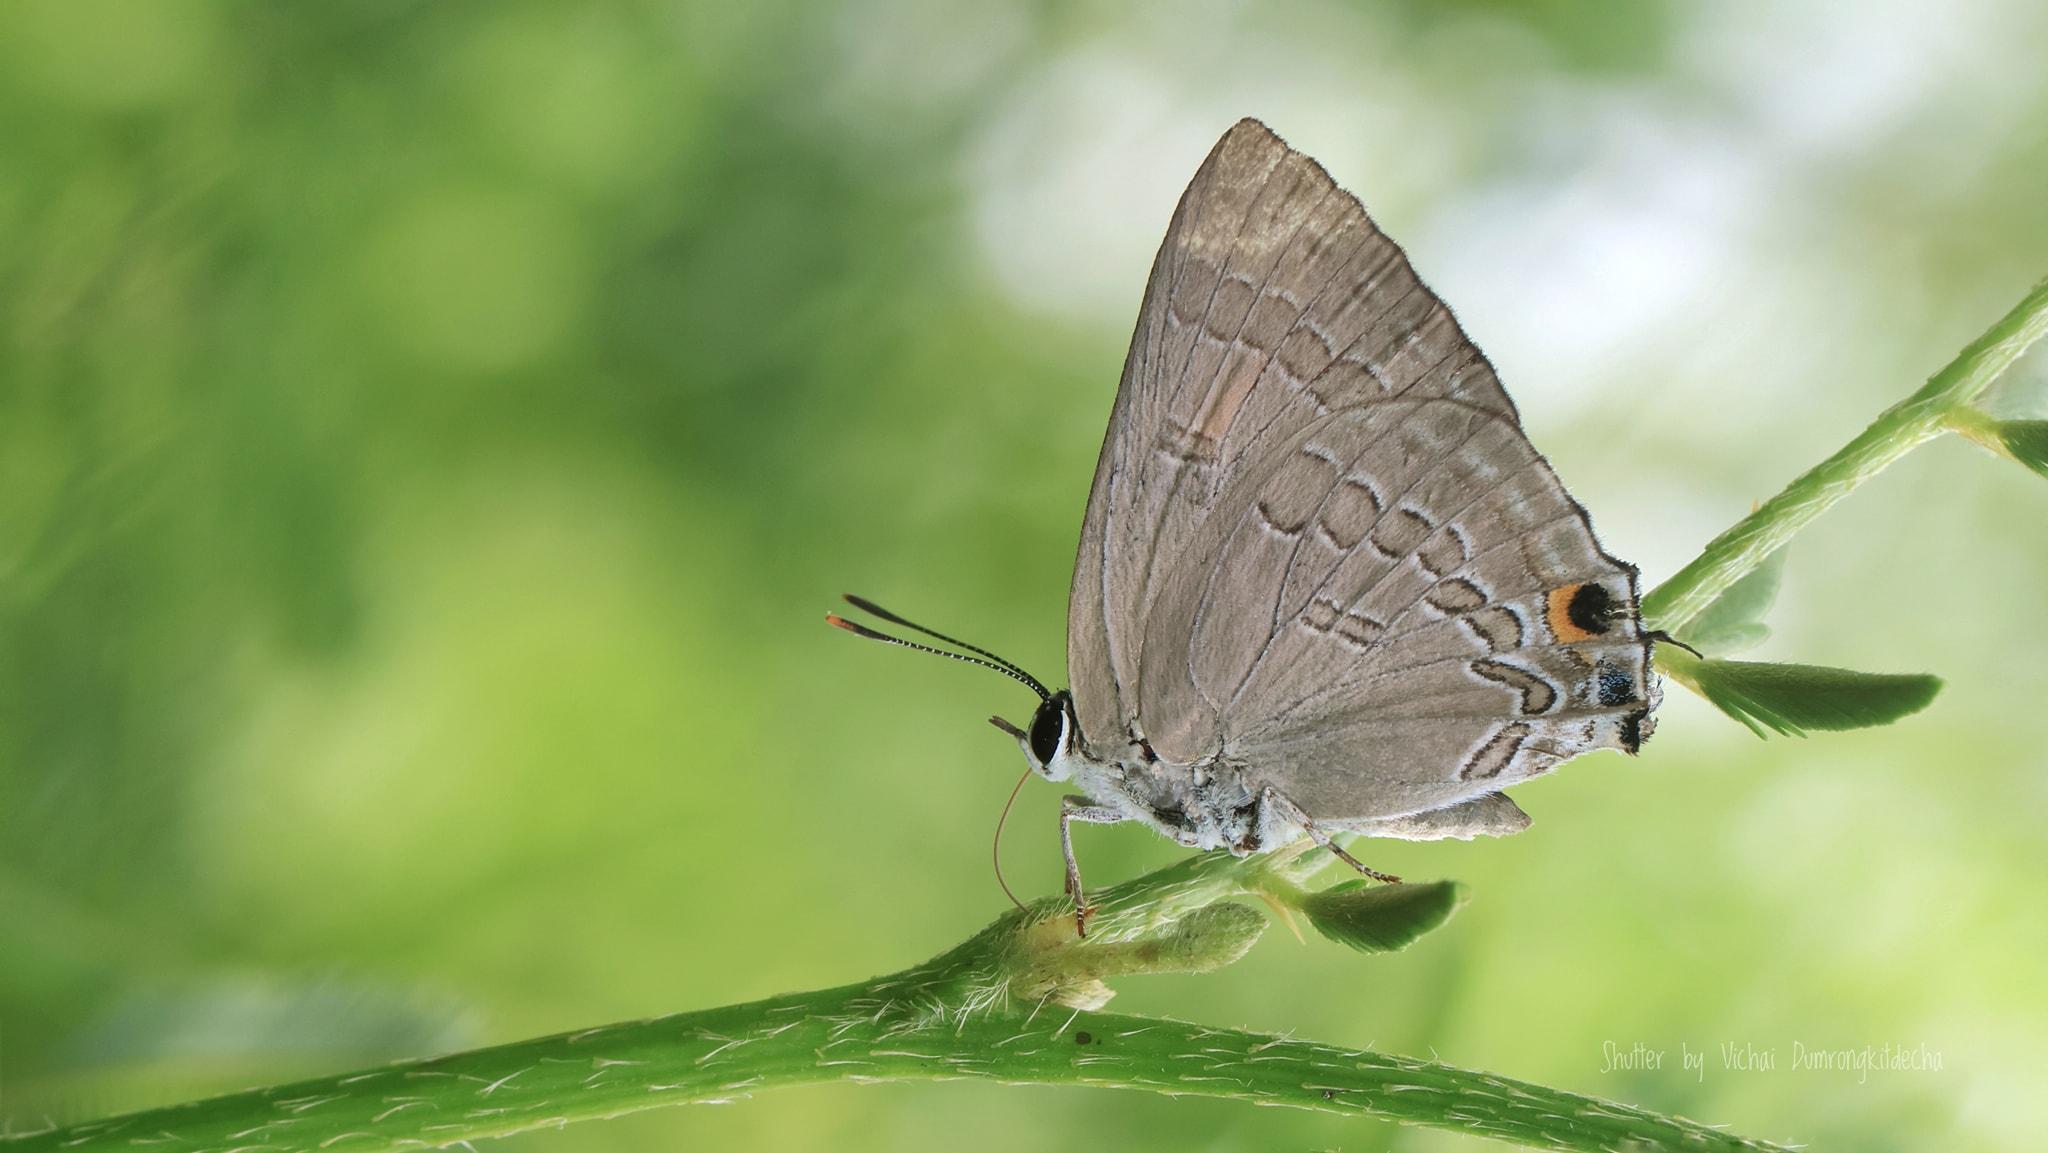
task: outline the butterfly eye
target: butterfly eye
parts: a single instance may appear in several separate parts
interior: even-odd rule
[[[1045,700],[1037,710],[1029,731],[1030,748],[1033,756],[1041,767],[1051,763],[1062,747],[1065,725],[1064,692]]]

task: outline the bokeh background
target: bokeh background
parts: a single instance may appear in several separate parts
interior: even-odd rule
[[[2048,271],[2048,7],[2010,2],[1467,3],[366,3],[308,6],[55,0],[9,5],[0,33],[0,1108],[15,1129],[417,1054],[843,982],[929,956],[1004,908],[986,862],[996,813],[1021,761],[981,718],[1032,703],[1000,678],[855,642],[820,623],[840,590],[862,591],[1059,678],[1073,540],[1145,273],[1179,191],[1216,135],[1257,113],[1358,192],[1501,367],[1531,430],[1619,553],[1656,578],[1928,375]],[[1369,959],[1280,931],[1224,974],[1126,981],[1117,1007],[1427,1055],[1833,1149],[2014,1149],[2046,1132],[2048,761],[2039,732],[2048,613],[2048,483],[1952,440],[1920,450],[1798,539],[1766,656],[1947,677],[1936,706],[1890,730],[1763,743],[1674,688],[1658,737],[1638,761],[1600,753],[1516,792],[1535,827],[1504,843],[1374,846],[1381,868],[1469,881],[1475,898],[1454,923],[1399,957]],[[518,1138],[507,1149],[782,1148],[1469,1149],[1467,1139],[1228,1104],[1073,1089],[827,1085]],[[1055,788],[1027,785],[1004,852],[1022,890],[1056,889]],[[1890,1044],[1934,1052],[1939,1069],[1857,1075],[1791,1069],[1794,1050]],[[1174,859],[1178,850],[1140,829],[1087,830],[1080,851],[1098,884]],[[2040,356],[2000,392],[2008,411],[2043,411]],[[1663,1071],[1605,1071],[1605,1047],[1666,1049]],[[1776,1070],[1727,1068],[1722,1045],[1775,1055]]]

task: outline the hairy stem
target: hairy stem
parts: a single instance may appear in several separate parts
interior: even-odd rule
[[[2048,279],[2037,284],[2007,315],[1990,327],[1920,389],[1885,412],[1843,448],[1787,485],[1785,489],[1709,543],[1702,553],[1642,599],[1643,615],[1654,627],[1674,632],[1686,625],[1728,587],[1757,566],[1827,508],[1918,445],[1948,430],[1953,415],[1962,411],[2035,342],[2048,332]]]
[[[11,1143],[18,1151],[132,1149],[139,1140],[158,1153],[233,1149],[274,1151],[363,1150],[469,1141],[669,1105],[727,1101],[767,1089],[831,1080],[902,1081],[966,1079],[1126,1088],[1243,1100],[1452,1129],[1552,1150],[1776,1150],[1705,1126],[1579,1095],[1439,1064],[1251,1033],[1124,1015],[1047,1009],[1037,1014],[989,1014],[955,1024],[897,997],[893,981],[873,983],[598,1029],[231,1096],[43,1133]]]
[[[1555,1150],[1776,1150],[1692,1122],[1447,1065],[1252,1033],[1092,1011],[1108,994],[1100,979],[1132,972],[1201,970],[1234,961],[1256,938],[1265,918],[1222,899],[1243,892],[1284,900],[1324,857],[1293,852],[1272,861],[1239,862],[1211,854],[1105,892],[1086,941],[1073,936],[1071,904],[1051,900],[1005,916],[966,943],[922,966],[860,984],[583,1031],[244,1093],[51,1130],[5,1142],[9,1153],[151,1149],[152,1153],[277,1153],[440,1146],[676,1104],[722,1102],[768,1089],[831,1080],[893,1081],[967,1079],[1112,1087],[1235,1099],[1443,1128]]]

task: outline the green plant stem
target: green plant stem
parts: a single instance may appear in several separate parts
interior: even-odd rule
[[[440,1146],[675,1104],[721,1102],[772,1088],[835,1080],[900,1081],[962,1079],[1129,1088],[1374,1116],[1560,1150],[1776,1150],[1680,1119],[1447,1065],[1239,1031],[1094,1011],[1109,996],[1103,978],[1141,972],[1202,971],[1235,961],[1257,939],[1265,917],[1226,898],[1249,893],[1283,906],[1328,858],[1304,844],[1242,862],[1220,853],[1196,857],[1101,893],[1087,939],[1075,938],[1071,903],[1052,899],[1006,915],[960,946],[921,966],[855,985],[565,1034],[88,1122],[0,1142],[9,1153],[128,1151],[279,1153]]]
[[[1700,555],[1642,599],[1643,614],[1653,627],[1674,632],[1686,625],[1720,594],[1790,540],[1803,527],[1862,483],[1920,444],[1949,429],[1953,415],[1962,411],[2048,330],[2048,280],[2041,281],[2003,318],[1989,328],[1916,392],[1883,413],[1846,446],[1787,485],[1785,489],[1709,543]]]
[[[11,1143],[17,1152],[148,1148],[151,1152],[365,1150],[471,1141],[670,1105],[729,1101],[769,1089],[832,1080],[909,1081],[961,1079],[1128,1088],[1250,1101],[1453,1129],[1554,1150],[1672,1149],[1775,1150],[1696,1124],[1578,1095],[1429,1062],[1150,1018],[1057,1009],[912,1025],[897,1015],[898,978],[551,1037],[350,1075],[313,1080],[47,1132]]]

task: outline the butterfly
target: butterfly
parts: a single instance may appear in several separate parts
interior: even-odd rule
[[[1221,137],[1183,194],[1153,266],[1087,503],[1068,607],[1069,690],[1052,691],[1013,663],[852,596],[854,606],[967,652],[914,643],[832,615],[831,622],[862,635],[987,665],[1030,685],[1042,700],[1028,726],[990,719],[1016,739],[1032,771],[1073,785],[1059,818],[1067,888],[1083,936],[1089,911],[1070,837],[1072,823],[1141,823],[1191,848],[1249,855],[1309,837],[1367,876],[1397,881],[1362,864],[1333,839],[1340,833],[1417,840],[1515,834],[1530,820],[1502,790],[1596,748],[1634,753],[1650,734],[1660,694],[1650,663],[1657,638],[1640,619],[1637,569],[1602,550],[1586,514],[1527,438],[1493,367],[1356,199],[1259,121],[1245,118]]]

